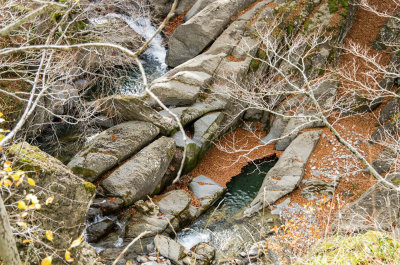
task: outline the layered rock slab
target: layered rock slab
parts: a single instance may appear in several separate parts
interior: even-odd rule
[[[107,194],[113,196],[122,198],[127,206],[136,201],[154,193],[158,189],[160,189],[160,184],[167,169],[173,157],[175,150],[175,140],[167,137],[161,137],[144,148],[111,173],[101,184]]]
[[[321,132],[319,131],[309,131],[301,134],[289,145],[276,164],[267,174],[259,191],[255,199],[251,203],[248,209],[245,210],[245,215],[250,215],[255,212],[274,203],[279,199],[294,190],[299,184],[303,176],[305,167],[307,163],[308,159],[319,140]]]
[[[122,123],[106,130],[101,133],[90,142],[84,149],[74,156],[67,166],[77,175],[89,181],[94,181],[103,174],[135,153],[152,141],[159,133],[159,128],[151,123],[139,121],[129,121],[131,122]]]
[[[232,17],[249,5],[255,1],[253,0],[217,0],[207,6],[186,22],[178,27],[170,38],[169,43],[169,50],[167,56],[167,64],[172,67],[175,67],[193,58],[199,54],[213,41],[220,35],[230,21]]]

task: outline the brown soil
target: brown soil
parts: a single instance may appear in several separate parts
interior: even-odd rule
[[[259,123],[256,131],[248,131],[241,128],[236,129],[230,133],[222,137],[207,154],[207,155],[190,174],[191,176],[195,177],[201,175],[207,176],[216,182],[225,187],[227,182],[240,173],[242,168],[250,162],[259,159],[276,155],[278,156],[282,153],[273,149],[274,145],[260,146],[258,143],[259,139],[265,136],[265,132],[261,130]]]

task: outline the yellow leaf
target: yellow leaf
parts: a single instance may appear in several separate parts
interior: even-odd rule
[[[7,188],[11,186],[12,185],[12,181],[9,179],[5,179],[3,183],[3,185]]]
[[[65,258],[67,262],[73,262],[74,260],[71,256],[71,255],[70,251],[66,250],[65,254]]]
[[[12,174],[11,177],[14,181],[18,181],[20,178],[21,177],[17,174]]]
[[[24,222],[17,222],[16,224],[19,226],[24,227],[22,228],[27,229],[27,224]]]
[[[5,166],[4,171],[9,172],[13,171],[12,170],[11,167],[6,167]]]
[[[9,161],[5,161],[4,163],[4,167],[10,167],[11,166],[11,162]]]
[[[26,205],[24,201],[18,201],[18,208],[22,210],[26,209]]]
[[[28,178],[27,180],[30,186],[35,186],[35,182],[32,178]]]
[[[71,249],[80,245],[81,243],[81,237],[78,237],[77,239],[72,242],[70,248],[68,249]]]
[[[54,196],[53,195],[48,198],[47,199],[45,203],[46,205],[51,204],[54,200]]]
[[[41,209],[41,206],[42,205],[38,204],[33,205],[36,207],[34,208],[38,210]]]
[[[26,197],[26,201],[27,200],[32,202],[32,204],[36,204],[40,202],[39,201],[37,197],[37,196],[30,194],[29,193]]]
[[[52,231],[48,230],[47,232],[46,230],[46,238],[50,241],[52,242],[53,240],[53,235]]]
[[[3,117],[4,115],[1,111],[0,113],[0,117]]]
[[[33,241],[34,240],[30,239],[28,240],[23,240],[22,243],[24,244],[29,243]]]
[[[29,214],[27,212],[23,212],[20,216],[22,217],[20,218],[23,218],[27,216]]]
[[[52,261],[52,257],[50,256],[47,257],[41,261],[41,265],[51,265]]]

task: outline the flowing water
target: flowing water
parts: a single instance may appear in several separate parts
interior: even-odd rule
[[[167,51],[163,44],[163,37],[159,34],[152,39],[148,48],[140,57],[142,63],[147,77],[148,83],[161,76],[167,72],[167,65],[165,64],[165,60]],[[92,23],[100,24],[107,23],[109,18],[115,18],[123,20],[130,28],[141,36],[146,41],[150,39],[155,34],[158,29],[151,24],[150,14],[139,17],[131,17],[115,13],[110,13],[104,16],[91,19]],[[119,93],[126,94],[140,94],[144,89],[141,73],[137,69],[132,69],[129,74],[130,75],[122,87],[118,88]]]
[[[259,163],[252,163],[243,168],[241,173],[232,179],[227,185],[227,191],[223,198],[219,201],[189,227],[185,229],[177,234],[177,240],[188,249],[201,242],[206,242],[218,249],[217,258],[222,259],[226,259],[234,253],[237,257],[238,251],[243,251],[248,246],[261,239],[266,226],[271,226],[274,218],[269,212],[262,215],[244,219],[242,215],[244,208],[250,203],[257,193],[267,172],[273,167],[276,161],[267,160]]]

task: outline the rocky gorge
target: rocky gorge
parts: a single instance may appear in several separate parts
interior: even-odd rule
[[[398,229],[393,223],[398,222],[400,205],[397,192],[376,181],[363,165],[346,149],[323,121],[341,107],[344,123],[333,123],[353,146],[358,146],[379,174],[385,174],[390,183],[398,184],[397,168],[385,158],[398,156],[392,150],[372,147],[368,136],[377,141],[387,136],[386,131],[396,134],[399,128],[393,119],[400,106],[398,98],[381,98],[376,102],[364,97],[351,104],[351,109],[335,105],[338,98],[344,101],[343,90],[344,77],[322,79],[326,71],[343,63],[344,46],[360,21],[358,15],[362,10],[357,1],[294,0],[180,0],[174,17],[182,20],[168,37],[165,63],[170,67],[149,83],[149,88],[178,119],[185,130],[186,141],[174,117],[146,93],[113,94],[88,103],[99,107],[95,115],[103,120],[99,130],[76,152],[62,162],[27,143],[16,144],[7,151],[23,165],[60,176],[45,182],[69,188],[60,193],[75,194],[68,203],[59,198],[58,205],[68,205],[52,219],[65,223],[65,231],[61,229],[58,236],[64,238],[63,233],[85,234],[86,242],[72,254],[83,257],[75,260],[76,264],[112,264],[129,243],[144,232],[148,232],[127,250],[117,264],[187,264],[285,264],[278,253],[266,243],[278,227],[286,222],[285,212],[307,211],[303,204],[335,201],[336,196],[350,200],[336,216],[340,216],[332,225],[334,231],[369,231],[374,223],[362,222],[372,215],[380,221],[379,227],[394,233],[398,239]],[[236,99],[241,93],[232,92],[271,71],[273,64],[262,35],[278,18],[283,20],[276,27],[275,40],[283,51],[292,50],[286,42],[286,36],[311,36],[320,29],[331,36],[319,45],[301,43],[287,58],[276,64],[278,74],[269,80],[268,87],[282,87],[283,94],[260,95],[260,84],[254,86],[254,97],[262,98],[271,109]],[[379,50],[385,39],[399,38],[398,21],[387,20],[379,26],[371,49]],[[173,1],[168,0],[149,0],[153,20],[165,17]],[[251,174],[256,174],[257,183],[241,205],[234,208],[225,202],[231,194],[247,193]],[[307,85],[313,96],[309,98],[300,93],[294,93],[282,75],[294,77],[294,86],[303,86],[304,80],[313,80]],[[398,87],[398,77],[387,76],[378,81],[389,90]],[[235,134],[244,136],[246,144],[235,144]],[[181,178],[175,181],[184,156],[184,149],[186,153]],[[232,188],[236,175],[243,175],[243,182]],[[297,74],[298,64],[304,66],[304,77]],[[229,166],[237,162],[240,166],[238,170],[230,172]],[[398,65],[398,52],[388,60]],[[317,227],[319,221],[310,218],[312,226]],[[203,238],[197,234],[207,231],[209,237]],[[320,106],[326,111],[319,112],[313,104]],[[356,187],[359,179],[368,180]],[[111,15],[114,20],[125,14]],[[355,178],[346,181],[347,174]],[[270,164],[263,169],[264,161]]]

